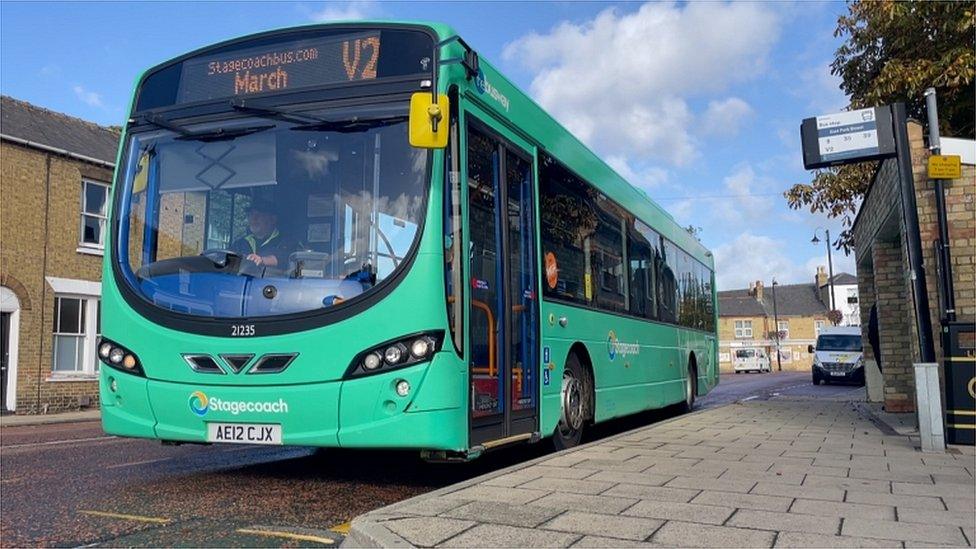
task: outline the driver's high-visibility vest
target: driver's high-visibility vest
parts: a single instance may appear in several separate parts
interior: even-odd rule
[[[279,236],[279,232],[276,228],[259,246],[257,243],[257,241],[254,235],[250,234],[245,237],[245,239],[248,243],[251,249],[251,253],[256,254],[258,253],[258,249],[263,247]]]

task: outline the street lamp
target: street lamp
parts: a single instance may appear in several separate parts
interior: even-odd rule
[[[811,241],[814,244],[818,244],[820,240],[817,235],[819,231],[823,230],[826,236],[826,240],[825,242],[827,250],[829,271],[829,299],[831,310],[836,310],[834,292],[834,278],[832,266],[832,256],[829,229],[818,226],[815,230],[814,236]]]
[[[780,332],[778,326],[778,315],[776,299],[776,288],[778,284],[774,277],[772,281],[772,292],[774,311],[774,323],[776,338],[776,350],[778,371],[782,371],[780,347]]]

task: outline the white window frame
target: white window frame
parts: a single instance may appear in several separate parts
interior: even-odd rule
[[[789,326],[789,320],[779,320],[777,323],[777,336],[780,332],[784,332],[784,335],[780,336],[780,339],[784,340],[788,340],[790,331]]]
[[[103,253],[104,249],[105,234],[108,229],[108,222],[107,213],[110,190],[110,185],[99,181],[88,179],[82,179],[81,194],[81,205],[79,223],[79,242],[78,251],[82,253],[94,253],[99,254]],[[87,189],[89,185],[94,185],[103,188],[105,193],[104,212],[103,214],[88,213],[86,204],[87,198]],[[93,243],[85,242],[84,237],[85,221],[86,217],[91,217],[100,220],[100,243]]]
[[[826,326],[826,321],[824,320],[815,320],[815,336],[819,336],[821,332]]]
[[[734,320],[734,328],[735,338],[740,339],[749,339],[753,338],[753,333],[752,320]]]
[[[99,282],[51,277],[46,277],[47,281],[54,290],[55,306],[54,314],[58,314],[57,307],[57,298],[83,299],[85,304],[85,326],[84,324],[82,371],[54,371],[57,332],[51,332],[51,359],[47,381],[82,381],[97,380],[99,369],[95,346],[98,336],[98,319],[101,290],[101,286]]]

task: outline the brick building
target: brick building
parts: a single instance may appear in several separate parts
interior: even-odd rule
[[[100,283],[104,236],[107,229],[105,215],[119,137],[115,131],[5,96],[0,99],[0,254],[0,310],[2,314],[3,378],[0,382],[4,410],[20,413],[42,413],[98,405],[97,364],[93,350],[99,329]]]
[[[909,269],[897,161],[892,157],[879,164],[853,225],[854,246],[857,264],[868,395],[870,400],[883,402],[886,410],[893,412],[909,412],[915,409],[913,364],[920,360],[912,287]],[[964,140],[944,140],[942,154],[961,154],[963,161],[962,178],[947,183],[945,195],[957,320],[972,324],[976,318],[976,279],[973,274],[976,263],[976,142]],[[912,121],[907,124],[924,265],[937,362],[942,364],[941,317],[938,265],[934,243],[939,238],[934,187],[927,177],[926,168],[929,152],[924,142],[921,124]],[[877,305],[880,369],[875,361],[875,353],[868,337],[871,308]],[[950,144],[956,151],[946,150]]]
[[[776,330],[780,331],[780,362],[783,370],[798,371],[809,371],[814,357],[808,351],[807,347],[815,342],[819,330],[830,323],[827,318],[828,307],[822,299],[827,293],[820,290],[826,286],[827,276],[820,268],[813,283],[784,285],[778,284],[775,289],[775,314],[772,288],[757,280],[747,289],[724,291],[718,292],[719,308],[719,356],[720,371],[732,372],[732,355],[737,348],[762,348],[766,350],[775,371],[778,367],[776,356]]]

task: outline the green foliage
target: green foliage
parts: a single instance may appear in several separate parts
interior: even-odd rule
[[[828,320],[835,326],[839,325],[843,318],[843,313],[838,310],[830,310],[827,314]]]
[[[976,112],[974,82],[976,71],[976,54],[973,47],[975,2],[908,2],[856,0],[848,4],[849,14],[840,17],[834,35],[846,39],[836,52],[830,71],[842,79],[841,89],[849,95],[851,109],[905,102],[910,117],[925,120],[924,90],[929,87],[936,88],[939,105],[940,128],[943,135],[971,138],[976,134]],[[836,245],[847,250],[851,244],[850,229],[857,206],[868,187],[876,165],[872,162],[816,171],[811,182],[793,185],[784,195],[792,209],[809,208],[812,213],[825,213],[830,217],[841,217],[845,228]]]

